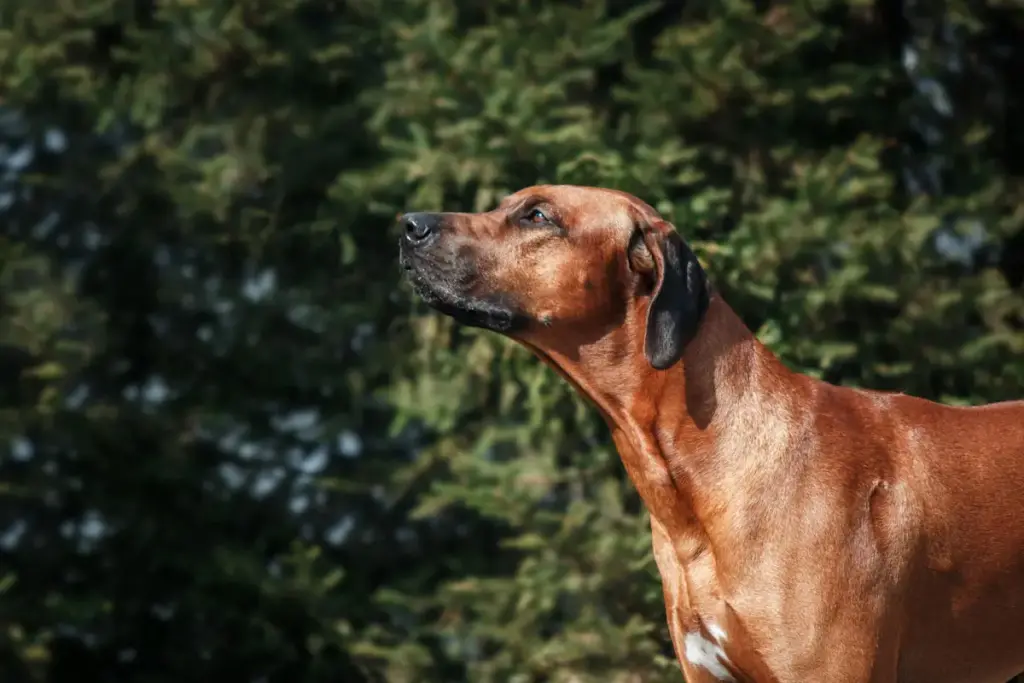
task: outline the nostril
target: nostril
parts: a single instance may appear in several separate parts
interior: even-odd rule
[[[430,232],[429,226],[420,221],[410,220],[407,224],[407,232],[411,238],[418,240],[425,238]]]
[[[436,222],[430,214],[406,214],[402,219],[404,226],[407,239],[417,242],[421,242],[431,235],[434,229]]]

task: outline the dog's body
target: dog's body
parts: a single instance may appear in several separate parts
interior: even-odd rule
[[[958,409],[917,398],[836,387],[790,371],[757,340],[709,285],[694,254],[650,206],[620,191],[549,185],[523,190],[484,214],[407,214],[401,261],[418,292],[433,306],[466,324],[489,328],[514,338],[552,366],[603,413],[630,478],[650,511],[655,557],[662,578],[669,628],[686,681],[1000,683],[1024,669],[1024,401]]]

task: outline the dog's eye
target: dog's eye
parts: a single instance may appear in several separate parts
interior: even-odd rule
[[[523,221],[529,224],[538,225],[544,224],[549,222],[549,220],[544,212],[538,208],[534,208],[526,213],[523,217]]]

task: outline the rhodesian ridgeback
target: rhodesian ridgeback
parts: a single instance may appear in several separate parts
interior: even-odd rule
[[[1024,669],[1024,401],[955,408],[908,395],[838,387],[792,371],[760,343],[709,282],[704,269],[675,229],[645,202],[620,191],[572,186],[537,186],[510,195],[494,210],[482,213],[410,213],[401,217],[400,262],[414,289],[429,305],[466,325],[494,330],[523,345],[555,370],[602,413],[628,474],[650,514],[654,555],[663,586],[669,632],[687,682],[734,681],[793,683],[1002,683]]]

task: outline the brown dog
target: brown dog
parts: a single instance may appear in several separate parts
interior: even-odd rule
[[[1024,668],[1024,401],[973,408],[950,407],[908,396],[836,387],[791,371],[757,340],[709,284],[698,261],[676,232],[649,205],[623,192],[570,186],[540,186],[519,191],[487,214],[415,213],[402,216],[401,264],[418,293],[433,306],[464,324],[497,330],[529,348],[593,403],[606,420],[624,465],[650,512],[655,556],[662,577],[669,629],[686,681],[1002,683]]]

